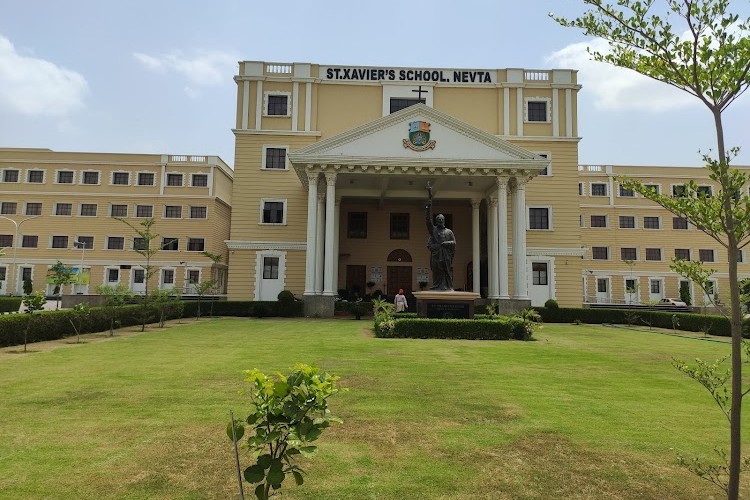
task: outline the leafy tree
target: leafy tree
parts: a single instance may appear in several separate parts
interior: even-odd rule
[[[196,312],[196,320],[200,318],[201,314],[201,305],[204,297],[208,292],[212,290],[215,285],[214,280],[205,280],[201,282],[194,285],[194,291],[198,298],[198,304]]]
[[[211,280],[213,284],[211,291],[215,294],[222,292],[218,288],[219,281],[217,273],[217,265],[222,262],[223,258],[222,254],[217,254],[207,251],[203,251],[202,254],[211,260],[213,264],[211,268]],[[215,300],[212,300],[210,306],[210,316],[213,317],[214,304]]]
[[[91,310],[88,304],[83,302],[75,305],[71,310],[72,316],[69,320],[75,331],[77,336],[77,343],[80,343],[80,335],[83,330],[83,326],[85,321],[89,318]]]
[[[299,363],[288,376],[278,373],[274,376],[268,376],[257,370],[248,370],[245,381],[250,384],[249,395],[252,409],[246,419],[230,422],[227,427],[228,437],[236,443],[248,432],[247,444],[256,462],[245,469],[243,474],[246,481],[256,485],[255,494],[259,500],[269,499],[272,490],[278,490],[287,476],[293,476],[297,485],[303,484],[303,469],[294,462],[298,456],[313,457],[318,448],[312,444],[332,422],[343,423],[340,419],[331,415],[328,405],[328,398],[341,391],[336,385],[339,378],[312,366]]]
[[[24,295],[30,295],[33,291],[33,284],[31,278],[27,278],[23,280],[23,289]]]
[[[678,216],[685,218],[726,248],[728,258],[732,340],[731,353],[731,377],[729,479],[726,490],[728,499],[738,499],[741,458],[742,350],[742,330],[737,268],[738,250],[748,243],[750,232],[750,198],[740,194],[748,179],[746,175],[728,166],[739,150],[725,147],[722,114],[750,85],[750,19],[742,19],[736,14],[729,12],[729,0],[618,0],[614,5],[601,0],[581,0],[589,8],[581,17],[570,19],[552,16],[560,25],[580,29],[587,35],[600,37],[609,42],[610,52],[589,51],[594,60],[629,69],[688,93],[703,103],[712,115],[716,133],[718,160],[704,155],[710,178],[720,185],[720,191],[713,197],[698,193],[694,182],[689,183],[684,197],[672,198],[657,193],[635,181],[625,182],[626,186],[635,190]]]
[[[67,266],[59,260],[49,269],[53,273],[51,277],[52,282],[56,285],[55,289],[56,303],[56,309],[59,309],[59,307],[61,292],[63,286],[71,284],[74,280],[75,274],[72,267]]]
[[[151,294],[151,304],[157,314],[160,328],[164,327],[166,318],[174,309],[176,311],[175,304],[179,299],[178,293],[176,288],[160,290],[154,290]]]
[[[137,235],[134,241],[133,250],[145,258],[145,266],[143,266],[145,274],[145,292],[141,299],[142,307],[141,313],[142,317],[142,327],[141,331],[145,331],[145,326],[147,321],[150,304],[149,285],[150,280],[158,270],[156,267],[151,265],[152,258],[161,250],[161,246],[158,242],[159,234],[153,232],[153,227],[156,223],[156,219],[150,218],[146,219],[135,225],[122,218],[115,218],[130,227]]]
[[[114,336],[114,328],[115,322],[119,314],[120,309],[126,304],[128,300],[132,295],[129,289],[119,282],[115,287],[107,285],[101,285],[97,287],[97,293],[104,297],[104,306],[105,315],[110,319],[110,336]]]
[[[27,352],[27,340],[33,318],[35,312],[44,310],[46,302],[46,298],[42,292],[35,292],[37,293],[25,295],[22,302],[25,307],[25,312],[31,315],[30,316],[24,331],[24,352]]]

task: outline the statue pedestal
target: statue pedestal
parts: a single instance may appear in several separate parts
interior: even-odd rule
[[[417,311],[418,317],[428,318],[449,319],[474,319],[474,308],[475,300],[480,297],[480,294],[472,292],[446,291],[421,291],[413,293],[417,300]]]

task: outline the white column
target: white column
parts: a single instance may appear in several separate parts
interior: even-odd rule
[[[335,214],[335,197],[336,173],[325,173],[326,185],[325,218],[325,249],[324,286],[323,295],[331,296],[335,295],[336,291],[334,287],[334,267],[338,262],[337,256],[335,250],[335,223],[336,219]]]
[[[565,89],[566,123],[566,137],[573,137],[573,126],[572,97],[572,93],[571,89]]]
[[[292,100],[292,131],[297,131],[298,127],[299,93],[299,83],[294,81],[293,85]]]
[[[307,220],[307,234],[306,257],[305,280],[305,295],[314,295],[315,291],[315,275],[316,259],[315,252],[316,248],[317,226],[317,208],[318,186],[318,173],[314,173],[308,172],[308,197]]]
[[[263,109],[263,81],[257,81],[256,94],[256,105],[255,128],[257,130],[261,130],[262,124],[261,120]]]
[[[524,135],[524,122],[525,114],[523,92],[523,87],[516,87],[516,109],[517,129],[517,133],[516,135],[520,137]]]
[[[317,222],[316,249],[315,282],[315,293],[318,295],[322,294],[323,288],[324,266],[324,254],[325,232],[325,193],[319,193],[317,200]]]
[[[513,256],[514,278],[514,290],[513,297],[517,299],[528,299],[528,292],[526,266],[526,206],[525,195],[526,179],[522,178],[516,177],[516,181],[511,191],[513,210]]]
[[[503,90],[503,135],[507,136],[511,135],[510,128],[510,89],[506,86]]]
[[[249,110],[250,88],[250,82],[246,80],[243,83],[243,103],[242,107],[241,128],[245,131],[248,127]]]
[[[341,198],[337,197],[335,201],[334,222],[334,251],[335,259],[333,271],[334,271],[333,278],[334,290],[337,294],[338,291],[338,283],[340,262],[338,257],[339,253],[340,235],[340,208]]]
[[[499,252],[498,259],[499,291],[499,298],[504,299],[509,298],[509,282],[508,241],[507,212],[508,203],[507,196],[508,178],[497,178],[496,182],[498,190],[498,227],[499,241],[498,248]]]
[[[480,288],[481,278],[480,274],[481,270],[480,261],[480,208],[481,200],[471,200],[472,210],[472,269],[473,279],[472,288],[474,293],[480,293]]]
[[[560,136],[559,105],[559,89],[554,88],[552,92],[552,99],[551,110],[553,130],[553,136],[558,137]]]
[[[497,198],[491,197],[488,202],[488,298],[493,299],[498,299],[498,274],[497,257],[498,253],[497,214]]]

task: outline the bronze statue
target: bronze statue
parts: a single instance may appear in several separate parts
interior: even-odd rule
[[[428,182],[427,188],[428,194],[428,200],[425,208],[426,214],[426,224],[428,232],[430,235],[427,246],[430,251],[430,265],[432,273],[432,285],[431,290],[435,290],[446,291],[453,290],[453,260],[455,253],[455,246],[456,242],[453,232],[449,229],[445,227],[445,217],[439,213],[435,219],[436,224],[433,224],[432,203],[432,189]]]

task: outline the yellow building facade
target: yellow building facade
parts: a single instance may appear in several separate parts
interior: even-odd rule
[[[132,250],[143,243],[132,229],[115,217],[121,218],[138,227],[144,219],[156,219],[152,231],[160,236],[152,241],[162,247],[150,262],[155,270],[149,282],[149,290],[177,288],[186,294],[194,293],[195,284],[211,279],[219,280],[218,293],[225,291],[228,254],[225,243],[229,236],[232,193],[232,171],[219,157],[166,155],[57,152],[45,149],[20,149],[0,148],[0,246],[5,249],[0,261],[0,294],[20,294],[23,290],[23,281],[30,278],[34,290],[52,295],[55,286],[49,278],[48,271],[58,260],[73,268],[76,284],[63,287],[62,293],[96,294],[96,286],[124,284],[136,295],[146,291],[145,259]],[[202,254],[203,250],[223,256],[218,265]]]

